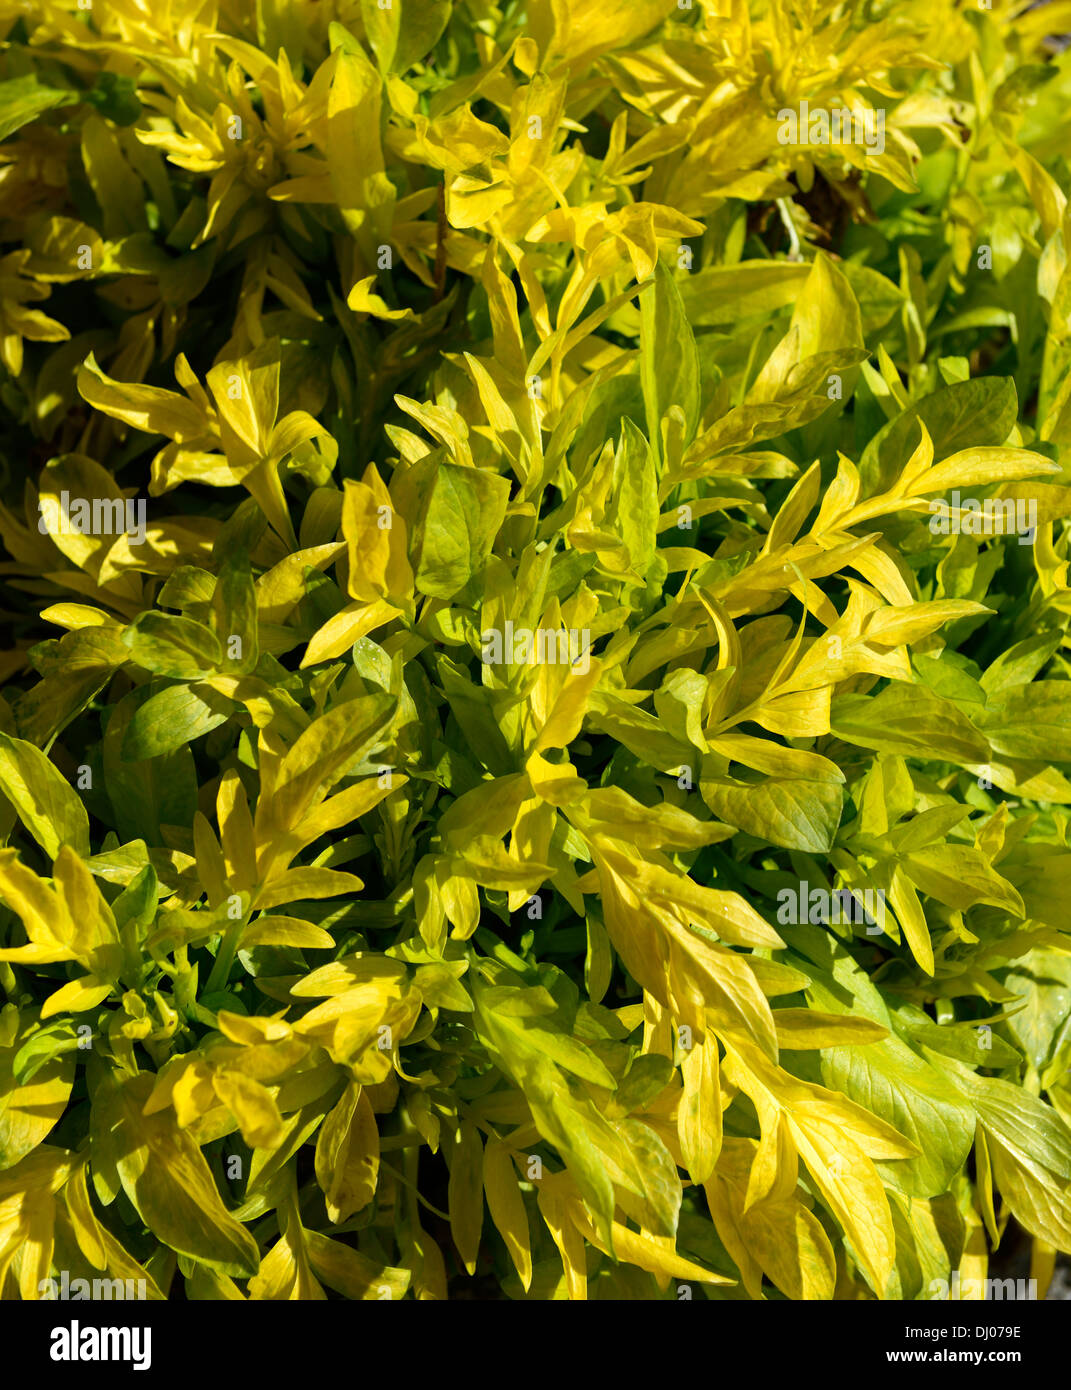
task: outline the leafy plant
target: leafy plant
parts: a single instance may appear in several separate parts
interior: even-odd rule
[[[1071,1245],[1068,616],[1071,282],[1066,159],[1071,59],[1048,39],[1066,20],[1063,6],[637,0],[617,11],[591,0],[416,0],[154,7],[33,0],[0,15],[0,395],[8,616],[15,625],[0,722],[0,1296],[36,1300],[59,1275],[142,1279],[155,1299],[614,1298],[928,1299],[956,1273],[976,1294],[1012,1217],[1029,1235],[1040,1284]],[[784,141],[783,112],[841,107],[881,141]],[[985,519],[1030,515],[1026,535]]]

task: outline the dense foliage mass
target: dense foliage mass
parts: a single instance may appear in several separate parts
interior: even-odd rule
[[[1041,1286],[1071,1241],[1071,1084],[1069,596],[1071,59],[1048,37],[1070,27],[1069,6],[936,0],[325,0],[0,0],[0,522],[13,646],[0,660],[0,1294],[36,1300],[52,1279],[144,1279],[148,1298],[926,1299],[958,1277],[969,1298],[1012,1219],[1031,1236]]]

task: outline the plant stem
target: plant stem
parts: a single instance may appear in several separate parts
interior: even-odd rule
[[[242,933],[246,925],[246,918],[244,917],[232,923],[225,932],[204,990],[206,995],[225,987],[236,954]]]
[[[789,237],[790,245],[789,259],[793,261],[803,261],[802,248],[792,215],[789,203],[785,198],[777,198],[776,203],[781,219]]]

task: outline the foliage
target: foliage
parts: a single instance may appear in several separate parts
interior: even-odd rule
[[[150,1298],[554,1298],[930,1298],[935,1280],[980,1279],[1011,1215],[1032,1236],[1039,1277],[1071,1246],[1071,1028],[1067,517],[1071,515],[1071,220],[1066,199],[1071,61],[1051,44],[1070,7],[932,0],[631,0],[294,0],[256,7],[229,0],[0,0],[0,321],[4,569],[15,632],[0,711],[0,1293],[34,1300],[51,1274],[146,1279]],[[782,143],[778,113],[806,102],[883,120],[883,145]],[[959,521],[993,499],[1036,508],[1032,537],[933,528],[930,502],[956,495]],[[839,890],[882,897],[881,925],[810,908]]]

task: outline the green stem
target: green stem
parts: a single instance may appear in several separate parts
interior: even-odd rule
[[[801,243],[794,222],[788,201],[784,198],[777,198],[776,203],[781,219],[789,237],[790,243],[789,260],[799,261],[803,259]]]
[[[418,1201],[426,1208],[441,1219],[450,1222],[449,1214],[440,1210],[423,1197],[413,1182],[391,1165],[381,1159],[380,1167],[385,1168],[390,1172],[401,1182],[412,1191]]]
[[[426,1142],[420,1134],[398,1134],[386,1136],[380,1139],[380,1152],[417,1148],[418,1149]]]
[[[228,979],[243,931],[248,921],[244,916],[229,926],[224,934],[221,944],[205,987],[205,993],[209,994],[224,987]]]

